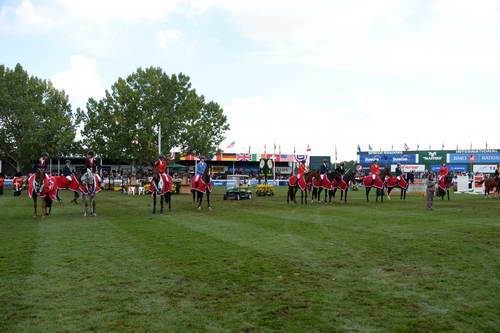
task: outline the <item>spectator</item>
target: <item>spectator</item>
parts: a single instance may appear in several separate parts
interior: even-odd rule
[[[432,173],[430,173],[427,180],[427,189],[426,193],[427,197],[427,209],[429,210],[433,210],[433,200],[435,191],[435,187],[436,183],[434,178],[434,174]]]

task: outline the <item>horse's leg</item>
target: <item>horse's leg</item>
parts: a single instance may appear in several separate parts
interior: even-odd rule
[[[152,214],[155,214],[156,212],[156,193],[153,193],[153,207]]]
[[[449,202],[450,199],[450,192],[448,188],[447,193],[447,198]]]
[[[293,192],[293,200],[296,205],[297,203],[296,196],[297,190],[298,192],[298,187],[296,187],[298,186],[294,187]]]
[[[289,185],[287,193],[287,204],[289,204],[291,193],[291,189]]]
[[[305,195],[305,203],[307,206],[308,202],[308,192],[306,188]]]
[[[348,189],[345,190],[344,198],[344,202],[347,203],[347,197]]]
[[[198,191],[191,190],[193,199],[193,205],[195,202],[196,192]]]
[[[46,203],[48,210],[47,216],[48,215],[50,216],[51,215],[52,201],[49,197],[45,198],[47,199],[47,203]]]
[[[38,215],[37,210],[37,198],[36,194],[33,194],[34,211],[34,217],[35,219]]]
[[[41,197],[42,211],[42,218],[46,216],[46,197],[42,198]]]
[[[83,214],[86,218],[87,214],[88,200],[88,196],[87,194],[83,194],[83,205],[84,207]]]
[[[301,202],[302,206],[304,204],[303,200],[304,202],[304,192],[301,188]]]
[[[203,197],[203,193],[199,191],[198,190],[197,198],[197,202],[198,204],[197,209],[200,210],[201,210],[202,206],[201,208]]]
[[[365,191],[366,189],[366,199],[368,203],[369,201],[369,193],[371,189],[371,187],[366,187]]]
[[[390,200],[390,193],[392,190],[392,188],[388,188],[387,195],[388,200]]]
[[[161,206],[160,210],[160,214],[162,214],[164,209],[164,204],[165,194],[161,195],[160,196],[160,206]]]
[[[171,209],[171,192],[169,192],[167,193],[168,203],[168,208],[170,212]]]
[[[96,194],[94,193],[91,198],[92,208],[92,212],[93,212],[92,214],[95,218],[96,214]]]
[[[210,191],[207,190],[206,194],[207,196],[206,195],[207,201],[207,205],[209,210],[213,210],[212,209],[210,202],[210,193],[211,195]]]

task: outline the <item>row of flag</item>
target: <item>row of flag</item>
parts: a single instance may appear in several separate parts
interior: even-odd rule
[[[273,151],[275,154],[277,147],[280,155],[281,153],[281,145],[278,145],[274,144]],[[231,149],[235,147],[236,142],[234,141],[233,141],[225,148],[227,149]],[[306,152],[311,152],[312,150],[309,144],[308,144],[306,148]],[[264,144],[264,154],[267,154],[267,144]],[[248,149],[248,154],[252,153],[251,152],[251,147],[249,144]],[[296,154],[296,148],[294,144],[294,154]]]
[[[405,151],[409,151],[410,149],[410,147],[405,143],[404,142],[403,148]],[[372,151],[375,149],[372,147],[373,146],[369,144],[368,147],[368,151]],[[441,150],[444,150],[446,144],[442,143],[441,148]],[[358,152],[361,152],[361,148],[359,144],[358,144],[357,148]],[[416,149],[417,151],[420,149],[420,145],[418,144],[416,144]],[[486,141],[485,148],[486,149],[488,149],[488,144]],[[456,147],[456,150],[459,150],[459,145],[457,143]],[[429,150],[433,149],[432,148],[432,146],[430,143],[429,145]],[[391,145],[391,150],[394,150],[394,145]],[[472,142],[470,145],[470,149],[473,149]],[[382,147],[380,145],[379,151],[382,151]]]

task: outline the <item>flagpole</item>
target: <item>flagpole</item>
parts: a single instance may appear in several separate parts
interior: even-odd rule
[[[159,123],[158,126],[158,155],[162,154],[161,153],[161,123]]]

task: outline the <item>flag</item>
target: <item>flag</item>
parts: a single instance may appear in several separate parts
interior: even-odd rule
[[[296,146],[294,144],[294,152],[293,152],[295,156],[296,152]]]
[[[488,149],[488,143],[486,141],[485,148],[486,149]]]
[[[335,161],[339,160],[338,159],[337,152],[337,147],[335,144]]]
[[[444,144],[443,142],[442,144],[442,150],[443,150],[445,145]]]
[[[249,144],[248,152],[249,156],[251,153],[251,147]]]
[[[472,151],[472,143],[471,141],[470,148]]]
[[[249,154],[242,153],[244,154],[237,154],[237,160],[242,161],[247,161],[251,160],[251,155]]]
[[[419,144],[417,143],[416,147],[417,145],[417,152],[419,149]]]
[[[458,152],[459,148],[458,143],[457,142],[456,149]]]
[[[235,141],[231,142],[226,148],[227,149],[234,148],[235,146]]]
[[[431,144],[429,144],[429,150],[431,150]]]
[[[373,149],[371,145],[369,143],[368,147],[369,151],[372,151]]]
[[[281,155],[281,145],[279,145],[279,155]]]
[[[359,144],[358,143],[357,149],[358,153],[361,153],[361,149]]]
[[[306,152],[311,152],[311,149],[308,143],[306,150]]]
[[[307,156],[305,155],[294,155],[297,162],[302,162],[300,161],[306,160]]]
[[[408,151],[409,149],[408,145],[405,143],[404,146],[405,151]]]
[[[394,145],[392,143],[391,147],[391,151],[395,150],[394,149]]]
[[[265,146],[267,146],[265,143],[264,148],[264,154],[267,154],[267,147]]]

